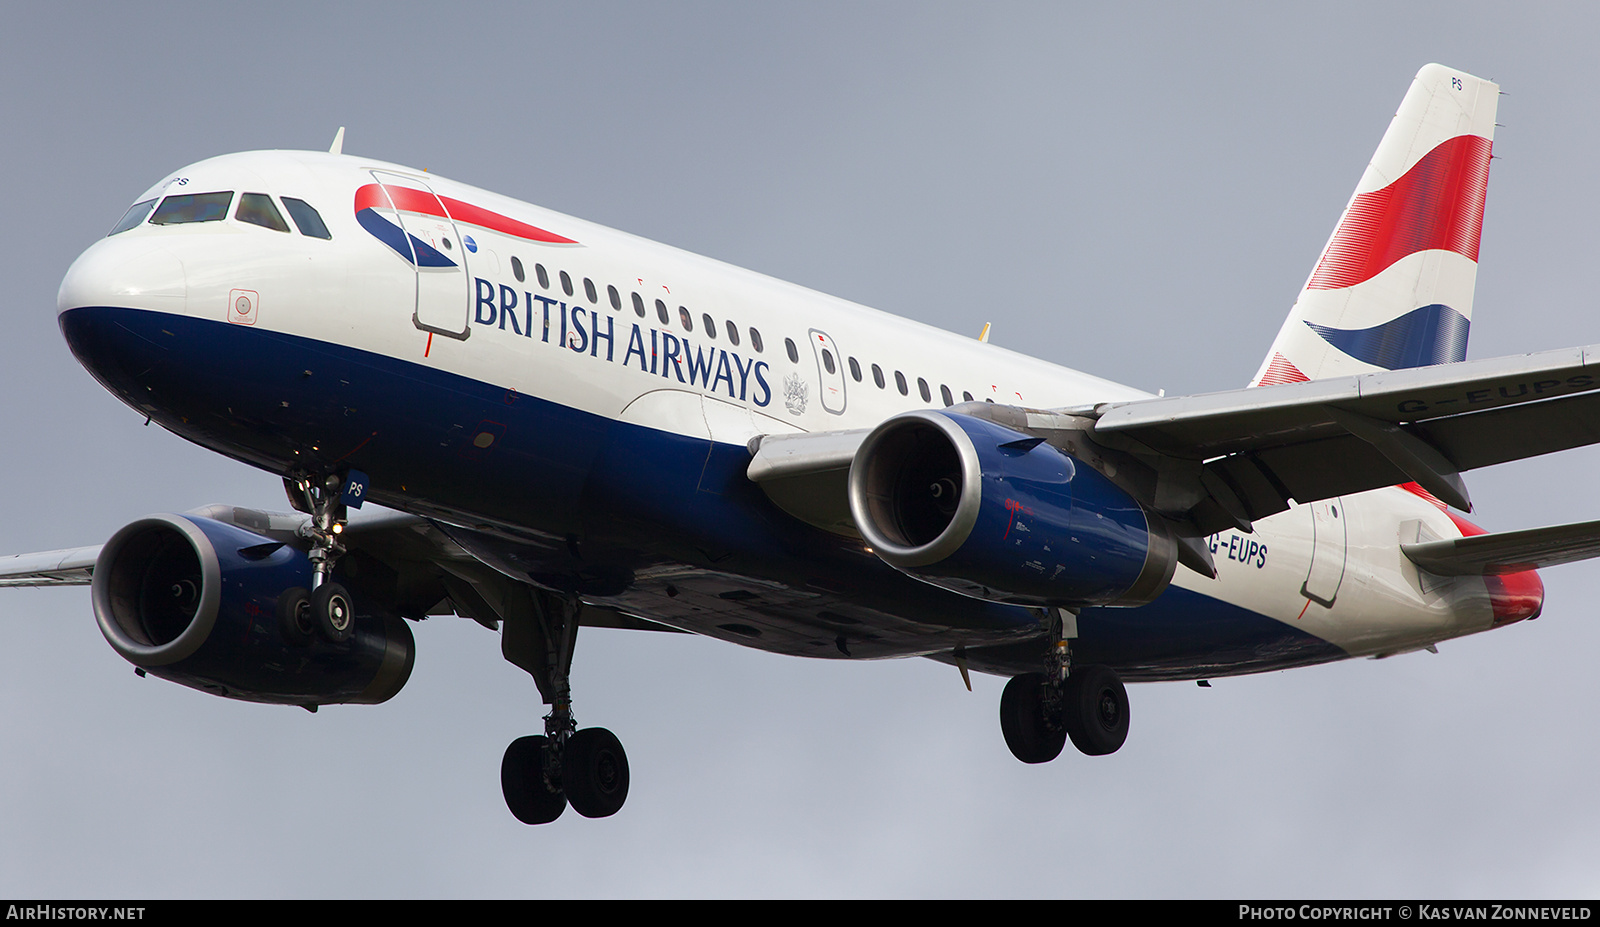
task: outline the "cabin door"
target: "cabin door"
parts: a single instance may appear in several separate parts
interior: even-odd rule
[[[443,203],[427,183],[418,178],[380,171],[372,171],[373,176],[383,188],[411,247],[416,280],[413,320],[418,329],[463,340],[468,336],[471,304],[471,278],[467,268],[467,251],[461,234]]]
[[[841,414],[845,411],[846,393],[846,382],[844,372],[845,361],[828,335],[812,328],[809,332],[809,339],[816,358],[820,385],[819,396],[824,410],[834,414]]]
[[[1307,577],[1302,586],[1302,594],[1321,605],[1331,608],[1344,578],[1347,558],[1347,517],[1341,496],[1311,504],[1313,541],[1311,561]]]

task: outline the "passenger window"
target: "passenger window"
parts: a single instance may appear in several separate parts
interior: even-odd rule
[[[559,276],[564,293],[570,298],[574,293],[573,285],[570,277],[565,270],[559,272]]]
[[[709,314],[702,313],[702,322],[704,330],[709,338],[716,339],[716,331],[715,324]]]
[[[588,278],[584,278],[583,283],[586,296],[588,301],[592,304],[598,304],[598,297],[596,288],[593,282]]]
[[[185,194],[165,197],[149,221],[156,225],[181,224],[218,221],[226,217],[233,195],[232,191],[201,194]]]
[[[952,406],[954,403],[950,389],[945,385],[941,385],[940,389],[941,399],[946,407]]]
[[[963,400],[966,402],[970,402],[974,401],[974,397],[971,393],[967,391],[963,391]]]
[[[798,352],[795,343],[790,338],[785,338],[785,345],[787,354],[791,362],[798,363]]]
[[[525,273],[523,265],[518,257],[512,256],[510,260],[511,265],[515,279],[520,283],[525,281]]]
[[[822,352],[822,357],[827,374],[833,374],[836,370],[836,365],[833,357],[831,353],[828,349],[824,348]]]
[[[645,317],[646,311],[642,299],[638,293],[632,293],[631,299],[636,315],[641,318]]]
[[[245,193],[240,196],[239,204],[235,212],[235,218],[240,221],[285,233],[289,232],[288,226],[268,195],[259,193]]]
[[[550,286],[548,274],[545,268],[540,264],[536,263],[535,270],[537,279],[541,288],[548,290]]]
[[[622,307],[620,295],[614,285],[608,285],[607,289],[609,300],[614,311],[620,311]]]
[[[726,325],[726,334],[731,343],[737,347],[740,343],[740,339],[738,327],[734,323],[728,322]]]
[[[896,385],[901,395],[906,396],[909,392],[907,382],[901,371],[895,371],[895,379]]]
[[[681,324],[686,332],[693,332],[693,324],[691,315],[685,307],[680,306],[679,311],[679,316]]]
[[[848,359],[849,368],[853,379],[857,382],[861,382],[862,378],[861,369],[857,361],[853,356]]]
[[[130,229],[142,223],[149,214],[156,203],[156,199],[150,199],[135,204],[127,210],[124,216],[108,234],[108,237]]]
[[[316,209],[304,200],[288,197],[281,197],[282,203],[302,235],[331,241],[332,236]]]
[[[879,365],[873,364],[871,367],[874,381],[877,387],[881,389],[885,387],[885,377]]]
[[[919,377],[917,381],[920,394],[924,402],[931,401],[931,395],[929,387],[925,379]]]
[[[663,324],[669,324],[669,314],[667,308],[661,299],[655,299],[655,306],[659,320]]]
[[[762,338],[758,330],[752,327],[749,331],[751,343],[757,353],[762,353],[764,349]]]

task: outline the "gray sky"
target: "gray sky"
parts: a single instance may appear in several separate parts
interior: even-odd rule
[[[0,160],[11,179],[0,279],[8,324],[0,469],[8,484],[0,553],[99,543],[130,519],[215,501],[285,509],[278,481],[145,426],[74,363],[54,323],[54,296],[64,270],[149,184],[186,163],[234,150],[323,147],[346,124],[346,151],[409,164],[964,333],[993,320],[996,342],[1143,388],[1187,393],[1241,386],[1253,374],[1417,67],[1434,60],[1500,81],[1503,88],[1469,357],[1600,342],[1593,277],[1600,199],[1592,7],[1456,3],[1429,5],[528,4],[12,5],[0,36]],[[618,816],[526,828],[509,817],[498,791],[498,761],[509,740],[538,729],[543,710],[530,679],[500,659],[496,636],[462,619],[433,619],[416,628],[419,653],[411,684],[390,703],[319,712],[230,702],[135,674],[99,637],[85,590],[4,590],[0,608],[0,896],[206,896],[1592,896],[1600,891],[1600,689],[1595,564],[1550,569],[1544,618],[1420,654],[1227,681],[1132,686],[1132,734],[1119,754],[1027,767],[1010,758],[997,727],[1000,679],[979,676],[970,695],[953,669],[923,661],[808,663],[687,636],[588,631],[579,640],[574,682],[580,724],[609,726],[627,745],[634,783]],[[1600,517],[1592,449],[1470,474],[1478,522],[1493,530]]]

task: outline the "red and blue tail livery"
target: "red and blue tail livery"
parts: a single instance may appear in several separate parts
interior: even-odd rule
[[[1270,385],[1374,370],[1436,365],[1465,359],[1499,91],[1495,84],[1434,64],[1420,70],[1252,384]]]

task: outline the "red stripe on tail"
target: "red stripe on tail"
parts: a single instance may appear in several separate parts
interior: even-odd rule
[[[1492,144],[1487,138],[1464,134],[1443,142],[1418,161],[1399,179],[1380,189],[1355,196],[1307,285],[1307,289],[1333,289],[1351,286],[1368,280],[1407,255],[1428,250],[1450,250],[1477,262]]]

